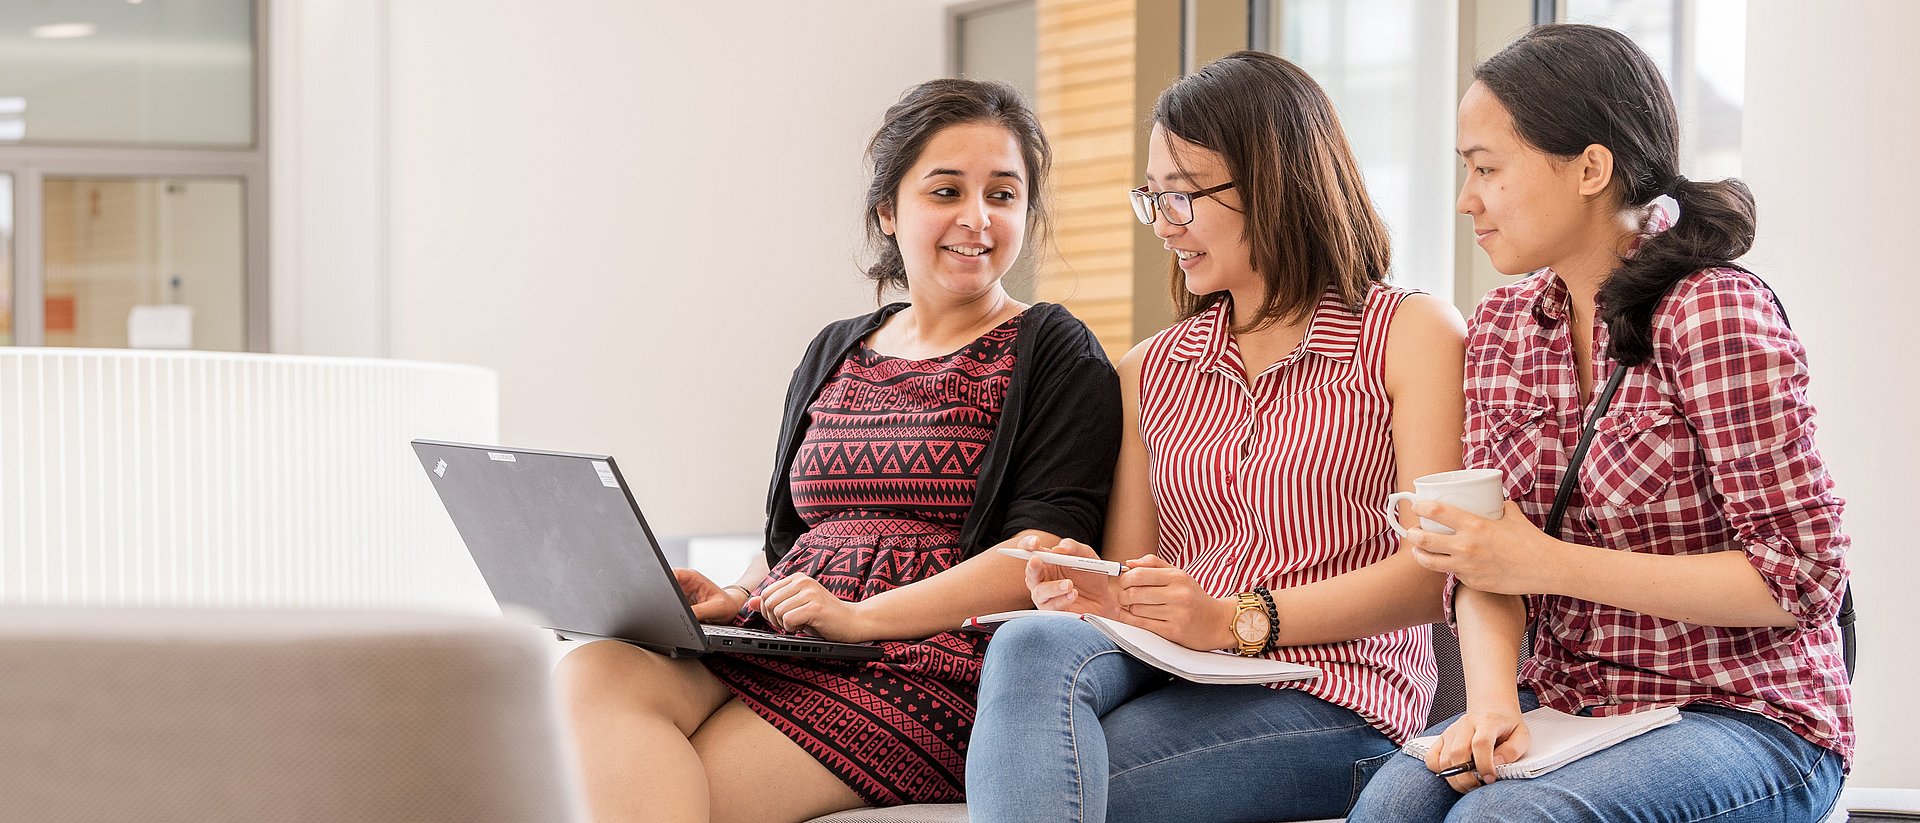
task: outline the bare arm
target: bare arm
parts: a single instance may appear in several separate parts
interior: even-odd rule
[[[1546,569],[1554,578],[1541,587],[1542,592],[1564,595],[1680,622],[1721,627],[1791,627],[1797,624],[1794,616],[1781,607],[1756,569],[1741,551],[1726,551],[1700,555],[1671,556],[1609,550],[1556,541],[1563,560]]]
[[[764,551],[755,551],[747,568],[734,584],[728,586],[738,586],[745,589],[750,594],[759,586],[769,572],[769,565]]]
[[[1526,607],[1521,596],[1492,594],[1461,586],[1456,595],[1456,608],[1462,665],[1470,711],[1478,708],[1518,710],[1516,670],[1526,623]]]
[[[989,549],[941,573],[853,604],[859,613],[863,640],[917,640],[958,628],[967,617],[1031,607],[1024,579],[1025,562]],[[1030,536],[1038,546],[1052,546],[1060,542],[1057,536],[1037,530],[1025,530],[995,547],[1017,545]]]
[[[1122,393],[1123,420],[1122,443],[1115,471],[1101,555],[1106,559],[1124,562],[1157,551],[1159,529],[1157,509],[1152,495],[1149,461],[1139,424],[1141,363],[1149,343],[1143,341],[1127,353],[1117,367]]]
[[[1466,793],[1496,779],[1495,767],[1521,759],[1530,748],[1530,735],[1520,710],[1515,672],[1526,621],[1526,607],[1520,596],[1492,594],[1462,587],[1455,597],[1468,702],[1466,714],[1442,733],[1440,741],[1430,748],[1426,763],[1431,771],[1440,772],[1458,763],[1472,763],[1479,775],[1465,774],[1447,778],[1454,790]]]
[[[1461,436],[1464,426],[1464,325],[1457,311],[1438,298],[1413,294],[1403,302],[1389,329],[1385,383],[1393,405],[1391,425],[1398,490],[1410,490],[1415,477],[1461,468]],[[1442,575],[1423,569],[1404,548],[1384,561],[1323,581],[1276,592],[1280,645],[1304,645],[1344,641],[1440,620]]]

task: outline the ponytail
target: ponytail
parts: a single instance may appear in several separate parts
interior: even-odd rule
[[[865,271],[866,276],[874,282],[876,300],[884,299],[886,293],[890,288],[903,291],[907,288],[908,282],[902,255],[895,239],[883,235],[872,240],[870,244],[877,259]]]
[[[1668,190],[1681,209],[1677,220],[1669,229],[1646,239],[1634,254],[1608,277],[1599,290],[1600,315],[1608,325],[1610,340],[1608,355],[1625,366],[1637,365],[1652,356],[1652,317],[1659,302],[1676,283],[1699,270],[1729,266],[1753,246],[1756,223],[1755,201],[1749,188],[1737,178],[1713,182],[1691,182],[1676,175]]]

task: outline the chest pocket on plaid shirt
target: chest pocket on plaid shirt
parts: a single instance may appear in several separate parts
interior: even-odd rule
[[[1652,504],[1664,498],[1677,480],[1690,474],[1695,469],[1695,437],[1685,418],[1668,408],[1612,410],[1599,422],[1594,440],[1581,473],[1582,486],[1588,500],[1618,508],[1632,508]]]
[[[1508,499],[1520,500],[1533,488],[1537,476],[1543,424],[1546,413],[1546,406],[1521,403],[1489,403],[1470,400],[1468,438],[1464,445],[1464,466],[1471,468],[1498,468],[1505,473],[1505,489]]]

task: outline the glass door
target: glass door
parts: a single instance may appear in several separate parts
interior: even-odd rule
[[[44,222],[45,344],[50,346],[191,348],[205,350],[246,351],[245,188],[241,179],[212,177],[46,177],[43,184]]]

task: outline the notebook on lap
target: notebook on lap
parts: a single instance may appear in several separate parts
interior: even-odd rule
[[[846,643],[699,623],[612,457],[422,440],[411,445],[497,602],[531,609],[561,636],[577,639],[617,639],[679,658],[714,651],[874,660],[883,654],[878,644]]]

